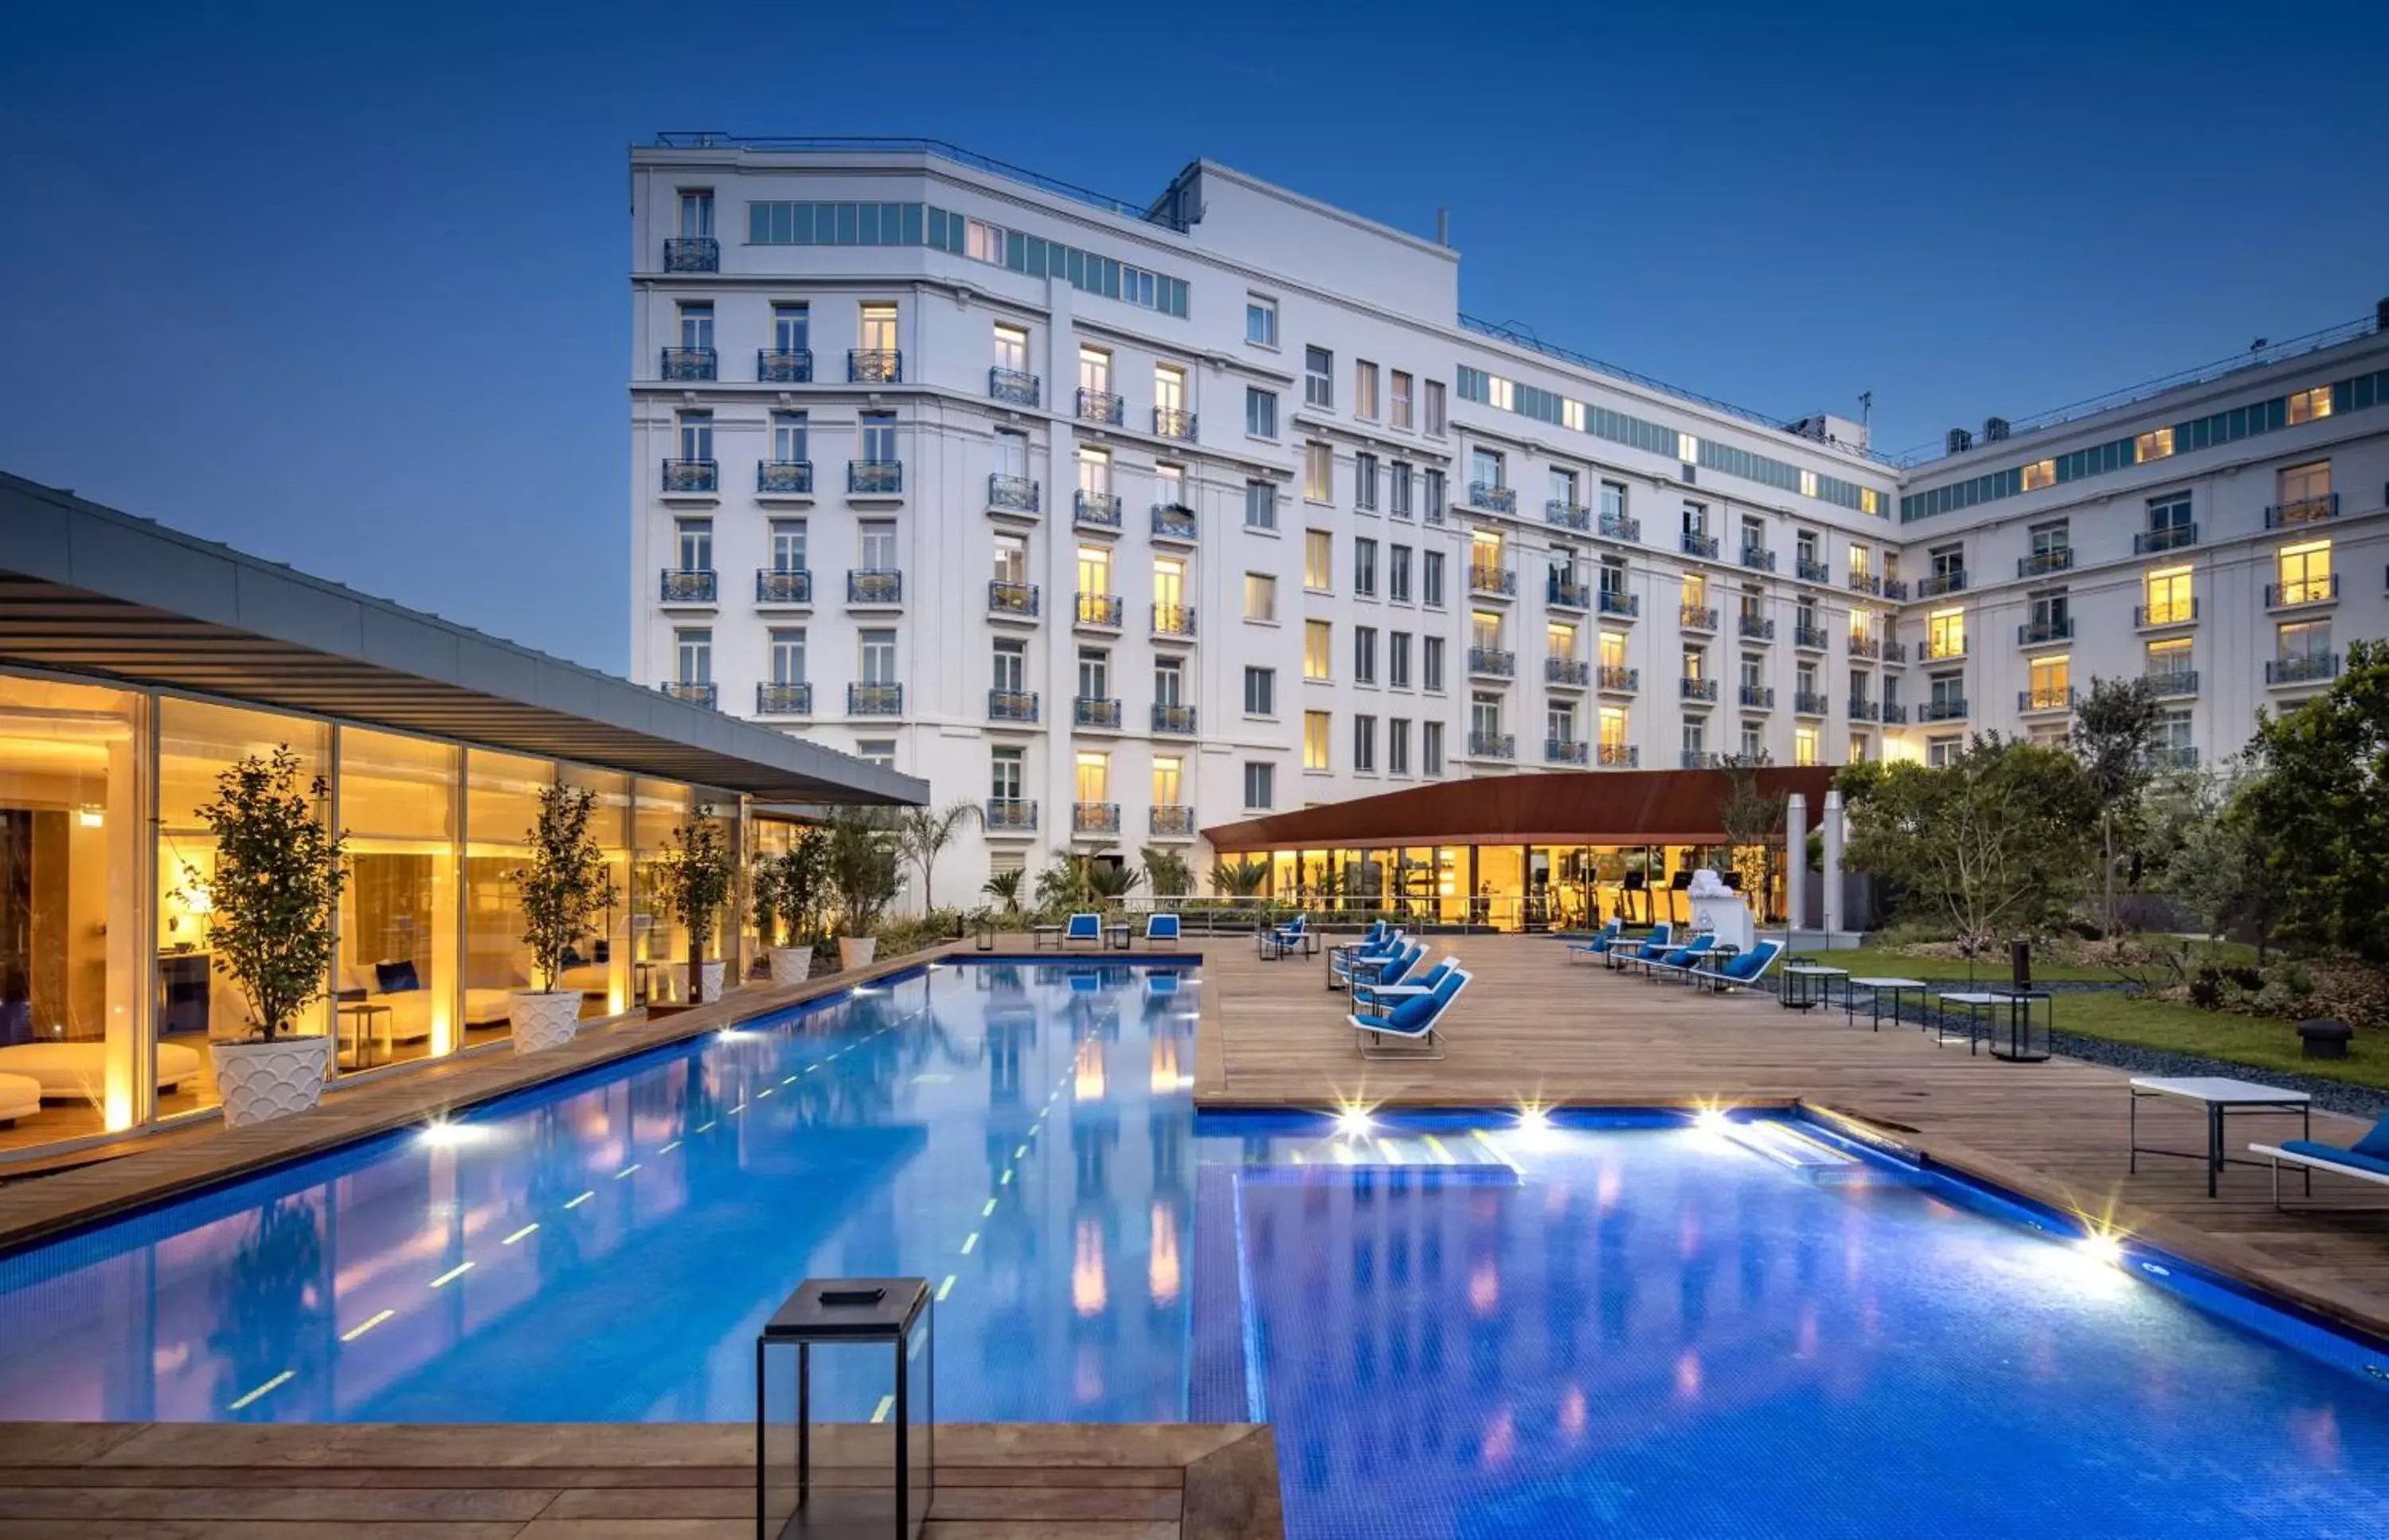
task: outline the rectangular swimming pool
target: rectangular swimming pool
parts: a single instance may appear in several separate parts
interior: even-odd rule
[[[2102,1261],[1981,1195],[1785,1120],[1695,1127],[1676,1114],[1573,1116],[1528,1128],[1511,1111],[1418,1114],[1359,1129],[1297,1114],[1195,1114],[1190,1100],[1197,989],[1190,965],[954,964],[490,1105],[451,1126],[373,1140],[0,1259],[0,1418],[318,1421],[744,1420],[757,1325],[805,1275],[914,1273],[937,1284],[938,1413],[948,1420],[1271,1420],[1293,1534],[1305,1536],[1823,1534],[2389,1536],[2389,1364],[2357,1344],[2139,1259]],[[824,1392],[843,1416],[871,1416],[878,1387],[834,1379]]]

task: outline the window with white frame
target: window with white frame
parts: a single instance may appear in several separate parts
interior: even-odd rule
[[[1316,347],[1305,347],[1305,401],[1308,406],[1332,411],[1334,403],[1333,373],[1334,363],[1332,351]]]
[[[1438,721],[1425,721],[1421,724],[1422,771],[1428,778],[1439,778],[1444,772],[1443,722]]]
[[[1274,668],[1247,666],[1244,671],[1244,708],[1246,716],[1267,718],[1275,716]]]
[[[1278,344],[1278,306],[1274,299],[1258,295],[1248,295],[1246,317],[1247,344],[1274,349]]]
[[[1353,719],[1353,768],[1356,772],[1374,773],[1376,767],[1376,717],[1369,714],[1357,714]]]
[[[1364,420],[1375,420],[1379,414],[1379,370],[1375,363],[1366,361],[1355,361],[1354,415]]]
[[[1249,528],[1274,530],[1277,527],[1276,494],[1273,483],[1263,481],[1248,481],[1246,488],[1245,509],[1245,524]]]
[[[711,683],[712,634],[710,629],[684,629],[674,632],[676,675],[678,682],[683,685],[700,686]]]
[[[1248,810],[1266,810],[1274,807],[1274,765],[1265,762],[1247,761],[1244,767],[1244,805]]]
[[[1413,382],[1411,374],[1397,370],[1391,372],[1391,404],[1390,426],[1399,429],[1411,429],[1413,426]]]
[[[1246,429],[1248,436],[1274,440],[1278,436],[1278,402],[1275,393],[1248,386],[1246,392]]]

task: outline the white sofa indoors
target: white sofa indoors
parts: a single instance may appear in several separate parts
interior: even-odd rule
[[[101,1040],[36,1042],[0,1049],[0,1076],[27,1078],[38,1084],[41,1098],[60,1101],[98,1101],[106,1087],[108,1045]],[[157,1045],[158,1090],[169,1094],[200,1079],[202,1058],[196,1049],[162,1041]]]

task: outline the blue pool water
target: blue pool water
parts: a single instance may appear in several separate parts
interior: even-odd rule
[[[753,1332],[804,1275],[918,1273],[937,1283],[937,1405],[942,1419],[1141,1420],[1268,1419],[1276,1427],[1290,1533],[1299,1536],[1823,1535],[2389,1537],[2389,1365],[2363,1348],[2172,1275],[2097,1261],[1965,1190],[1785,1122],[1704,1130],[1667,1116],[1588,1116],[1529,1131],[1507,1113],[1418,1114],[1352,1135],[1297,1114],[1194,1115],[1191,970],[1028,964],[948,967],[738,1034],[658,1053],[492,1106],[437,1136],[395,1135],[0,1261],[0,1418],[487,1421],[744,1419],[750,1412]],[[824,1365],[836,1411],[870,1416],[885,1363]]]

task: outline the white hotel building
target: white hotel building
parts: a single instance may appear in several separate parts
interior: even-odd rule
[[[2029,432],[1995,423],[1937,461],[1904,467],[1870,454],[1858,425],[1821,415],[1787,427],[1463,318],[1457,251],[1198,160],[1148,209],[1121,204],[943,146],[674,136],[632,151],[632,677],[929,779],[936,801],[977,799],[988,816],[940,867],[951,901],[992,866],[1040,863],[1051,849],[1176,845],[1202,871],[1201,828],[1435,780],[1546,770],[1669,769],[1762,752],[1786,765],[1936,753],[1974,730],[2063,733],[2070,694],[2093,676],[2154,675],[2173,706],[2169,740],[2182,761],[2236,751],[2255,715],[2328,682],[2349,638],[2389,636],[2389,340],[2378,318]]]

